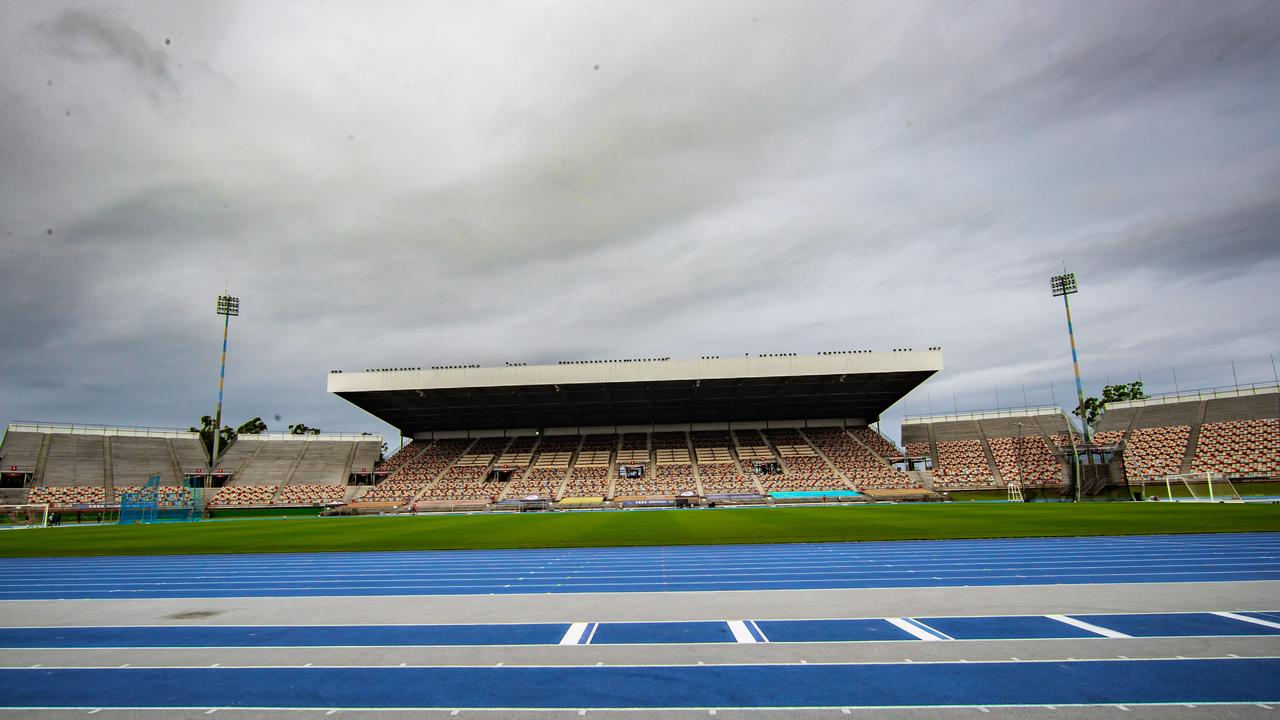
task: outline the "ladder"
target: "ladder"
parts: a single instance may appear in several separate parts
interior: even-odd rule
[[[1021,503],[1025,502],[1022,491],[1022,482],[1018,479],[1014,479],[1007,482],[1008,494],[1008,502]]]

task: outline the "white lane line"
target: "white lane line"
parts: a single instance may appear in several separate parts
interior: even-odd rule
[[[750,625],[763,643],[769,643],[770,641],[763,631],[758,625],[756,621],[750,620]]]
[[[954,640],[954,638],[947,634],[931,626],[916,618],[903,618],[908,622],[927,632],[934,634],[943,640]]]
[[[903,618],[895,617],[885,618],[886,621],[922,641],[940,641],[942,638],[926,631]]]
[[[1111,638],[1131,638],[1129,635],[1063,615],[1046,615],[1046,617],[1083,630],[1094,633],[1101,636]]]
[[[746,626],[745,622],[740,620],[734,621],[726,621],[729,628],[734,638],[737,643],[752,644],[758,642]]]
[[[591,623],[590,631],[586,638],[582,644],[587,645],[591,644],[598,629],[600,623]]]
[[[560,641],[558,645],[578,645],[587,629],[588,623],[582,622],[576,622],[571,624],[565,634]]]
[[[1244,622],[1275,629],[1280,629],[1280,623],[1260,619],[1231,612],[1215,612],[1212,614],[1230,619]]]

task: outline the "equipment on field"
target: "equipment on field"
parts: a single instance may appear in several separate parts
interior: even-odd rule
[[[1228,477],[1220,473],[1208,472],[1198,472],[1150,477],[1142,476],[1142,489],[1144,497],[1175,502],[1243,503],[1243,499]],[[1149,489],[1148,485],[1153,485],[1154,489]]]
[[[186,488],[175,486],[161,487],[159,474],[149,476],[145,486],[135,491],[121,493],[119,524],[123,525],[168,522],[190,522],[199,520],[200,516],[196,509],[199,505],[199,498],[202,488]]]
[[[1025,500],[1022,491],[1022,485],[1020,480],[1015,479],[1008,482],[1007,486],[1008,492],[1008,502],[1023,503]]]
[[[0,506],[0,529],[16,529],[39,528],[47,527],[49,519],[49,504],[7,504]]]

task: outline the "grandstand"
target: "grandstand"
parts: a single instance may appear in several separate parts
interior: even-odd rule
[[[1114,445],[1125,475],[1132,482],[1196,472],[1216,472],[1240,480],[1275,478],[1280,472],[1280,385],[1263,384],[1160,395],[1145,399],[1111,403],[1098,422],[1095,443]]]
[[[187,487],[202,487],[208,467],[198,433],[177,429],[43,423],[12,423],[0,445],[0,464],[14,468],[4,489],[6,502],[47,502],[58,508],[89,510],[119,507],[119,494],[143,486],[151,475],[159,475],[163,495],[188,496]],[[309,505],[343,501],[352,475],[370,474],[380,452],[381,437],[368,435],[297,435],[268,433],[242,436],[225,449],[215,466],[211,482],[217,490],[209,504],[216,506]]]
[[[1176,393],[1109,404],[1096,425],[1091,444],[1086,444],[1066,415],[1055,406],[906,417],[902,433],[907,458],[927,461],[929,486],[939,491],[997,489],[1016,479],[1025,487],[1065,488],[1071,475],[1070,463],[1076,452],[1094,457],[1095,471],[1084,482],[1091,493],[1109,486],[1135,484],[1194,473],[1218,473],[1238,481],[1275,479],[1280,473],[1280,386],[1269,384]],[[828,451],[828,457],[845,457]]]
[[[539,497],[574,504],[668,501],[689,496],[721,501],[758,499],[766,494],[856,494],[856,490],[909,490],[919,484],[891,463],[901,460],[902,451],[869,426],[880,414],[941,368],[941,349],[687,360],[580,361],[540,366],[518,365],[490,368],[470,366],[330,373],[329,390],[394,426],[414,441],[386,462],[381,480],[354,503],[374,508],[413,504],[424,509],[466,502]]]
[[[1025,408],[904,417],[902,435],[907,457],[927,458],[932,470],[920,475],[934,490],[963,490],[1001,488],[1018,479],[1024,486],[1065,487],[1069,478],[1065,452],[1059,444],[1075,429],[1065,413],[1058,407]]]

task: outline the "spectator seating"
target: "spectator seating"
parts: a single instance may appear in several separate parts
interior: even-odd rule
[[[1280,419],[1236,420],[1202,424],[1191,469],[1196,472],[1214,472],[1237,475],[1265,475],[1274,476],[1280,474]]]
[[[373,487],[361,497],[361,502],[390,502],[403,503],[413,498],[428,484],[439,476],[473,444],[470,439],[441,439],[433,442],[419,455],[404,463],[379,484]]]
[[[532,495],[536,495],[542,498],[550,498],[554,499],[564,481],[566,473],[565,469],[556,467],[533,467],[515,471],[511,480],[505,483],[506,491],[504,497],[509,498],[520,498]]]
[[[505,452],[510,453],[532,453],[537,446],[541,437],[538,436],[517,436]]]
[[[285,486],[279,493],[278,504],[292,505],[297,504],[308,504],[313,505],[334,503],[344,501],[346,490],[346,485],[320,484],[298,484]]]
[[[594,434],[583,437],[581,448],[582,452],[613,451],[618,447],[619,437],[615,434]]]
[[[423,487],[425,483],[418,480],[392,480],[388,479],[372,487],[360,498],[360,502],[390,502],[400,504],[412,499]]]
[[[935,487],[956,488],[978,488],[999,486],[990,469],[987,458],[980,441],[975,439],[937,441],[938,459],[933,471]]]
[[[1093,434],[1092,440],[1095,445],[1104,446],[1110,446],[1115,445],[1121,442],[1125,433],[1121,430],[1111,430],[1109,431],[1100,431]],[[1070,439],[1065,433],[1055,436],[1055,442],[1061,447],[1070,448]]]
[[[171,485],[161,485],[157,497],[157,502],[161,505],[168,505],[189,504],[192,500],[191,492],[188,488]],[[141,492],[144,488],[140,486],[115,487],[115,502],[120,502],[124,494]]]
[[[280,486],[288,479],[290,470],[300,463],[309,443],[305,441],[256,439],[252,436],[247,436],[233,443],[232,448],[245,444],[252,446],[260,446],[233,476],[235,483],[243,485],[265,485]]]
[[[856,488],[909,488],[914,486],[905,474],[890,465],[882,458],[860,444],[839,428],[816,428],[805,431],[814,444],[833,465],[841,471]]]
[[[901,458],[903,453],[880,433],[867,426],[856,426],[848,428],[849,432],[878,455],[886,459]]]
[[[690,434],[690,439],[695,449],[695,460],[704,495],[717,494],[750,494],[760,492],[752,479],[744,476],[739,470],[730,449],[734,445],[732,436],[726,431],[695,431]]]
[[[564,490],[564,497],[598,497],[602,498],[607,494],[610,477],[610,466],[605,464],[600,466],[576,466]]]
[[[51,434],[43,476],[43,487],[77,487],[96,486],[101,491],[105,486],[105,436],[99,435]]]
[[[697,467],[704,495],[719,494],[750,494],[759,492],[753,480],[743,476],[733,462],[725,463],[707,463],[699,462]]]
[[[273,485],[228,485],[218,489],[210,504],[216,506],[247,506],[270,505],[275,497],[277,487]]]
[[[1190,425],[1176,425],[1175,426],[1140,428],[1132,432],[1124,450],[1124,463],[1126,473],[1132,481],[1142,476],[1158,476],[1180,474],[1190,434]]]
[[[1063,467],[1047,445],[1043,437],[1036,435],[1019,437],[988,437],[988,443],[1000,474],[1006,483],[1016,478],[1026,485],[1061,485],[1065,482],[1062,471]]]
[[[488,465],[454,466],[434,483],[430,484],[422,498],[422,501],[475,500],[495,499],[501,494],[503,487],[500,483],[488,480]]]
[[[503,485],[489,478],[489,470],[498,455],[511,444],[511,439],[504,437],[480,438],[434,482],[429,485],[421,498],[422,501],[475,501],[496,499],[503,492]]]
[[[649,441],[650,435],[647,433],[627,433],[623,435],[621,442],[621,450],[648,450],[650,446]]]
[[[61,487],[41,487],[33,488],[29,493],[27,502],[34,504],[46,503],[55,507],[68,506],[78,504],[105,504],[105,488],[101,486],[63,486]]]
[[[931,453],[929,443],[925,442],[914,442],[906,444],[906,451],[909,456],[914,457],[930,457]]]

